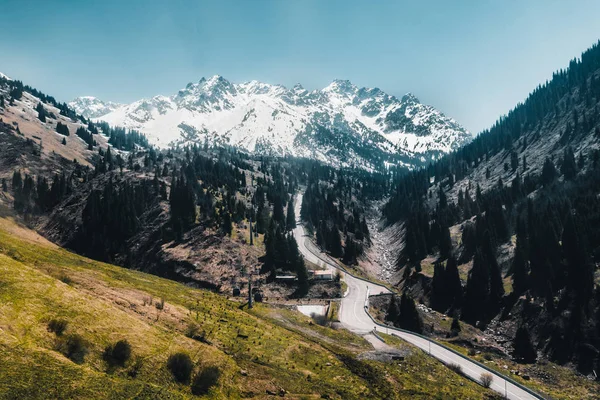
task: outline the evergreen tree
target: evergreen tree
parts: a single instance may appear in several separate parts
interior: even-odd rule
[[[419,314],[414,301],[406,291],[402,295],[400,303],[400,317],[398,323],[399,328],[407,330],[418,333],[423,333],[423,323],[421,318]]]
[[[444,313],[447,309],[447,303],[448,297],[447,288],[445,280],[445,271],[443,266],[440,262],[434,263],[434,272],[432,280],[431,289],[431,308],[437,311]]]
[[[393,324],[391,325],[397,326],[397,324],[399,320],[400,314],[400,310],[398,306],[396,297],[392,294],[391,298],[386,315],[385,319]]]
[[[441,229],[440,246],[439,244],[440,252],[440,258],[445,259],[449,257],[452,250],[452,245],[450,233],[448,226],[442,226]]]
[[[36,111],[38,112],[38,119],[42,122],[46,122],[46,112],[42,104],[40,103],[38,103],[36,107]]]
[[[561,172],[567,180],[573,179],[577,173],[577,168],[575,158],[573,151],[570,147],[565,147],[563,154],[563,161],[561,167]]]
[[[466,287],[463,311],[461,318],[465,321],[473,324],[484,317],[488,296],[490,291],[489,270],[481,250],[477,250],[474,257],[473,266],[469,273]]]
[[[584,245],[585,241],[583,237],[582,232],[571,212],[569,211],[565,220],[562,238],[562,247],[565,257],[567,265],[567,288],[572,295],[577,301],[578,304],[581,308],[591,298],[594,284],[594,268],[587,258],[587,252]]]
[[[517,331],[515,337],[513,341],[514,357],[517,361],[529,364],[535,362],[537,358],[537,353],[531,341],[529,332],[525,326],[520,326]]]
[[[61,145],[67,145],[67,143],[66,138],[63,138],[61,143],[63,144]]]
[[[448,294],[447,303],[450,306],[455,309],[459,307],[462,303],[463,291],[462,284],[459,273],[458,268],[458,264],[456,259],[452,254],[448,259],[446,265],[444,276],[445,276],[445,282],[447,289],[446,289]]]
[[[222,220],[222,227],[223,231],[227,236],[231,236],[232,230],[233,230],[231,214],[225,209],[223,209],[222,212],[223,213]]]
[[[291,198],[289,202],[288,200],[286,219],[286,227],[288,231],[293,230],[296,226],[296,220],[293,201]]]
[[[546,158],[542,168],[541,180],[544,185],[548,185],[552,183],[556,178],[557,176],[557,172],[555,167],[552,161],[548,158]]]

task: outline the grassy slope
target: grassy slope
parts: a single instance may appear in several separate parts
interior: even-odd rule
[[[298,313],[260,305],[250,312],[240,308],[240,304],[210,292],[190,288],[175,282],[83,258],[59,248],[5,216],[0,221],[0,372],[0,398],[192,398],[189,386],[175,383],[165,366],[167,357],[178,350],[187,352],[195,363],[196,372],[209,365],[217,365],[223,373],[218,388],[209,393],[211,398],[266,397],[266,391],[287,390],[287,398],[317,398],[326,393],[332,398],[402,398],[415,393],[423,393],[422,397],[443,397],[449,390],[458,398],[485,398],[490,393],[467,380],[444,378],[451,372],[443,368],[436,369],[436,383],[427,378],[436,362],[427,358],[405,369],[373,361],[357,361],[356,354],[371,349],[364,340],[348,333],[314,325]],[[57,338],[45,328],[51,318],[63,318],[69,321],[66,334],[79,333],[88,344],[89,353],[82,364],[76,364],[55,350]],[[108,369],[101,356],[104,346],[126,338],[133,346],[133,359],[122,368]],[[191,322],[197,324],[211,344],[206,344],[188,338],[183,334]],[[136,379],[126,374],[132,367],[134,358],[143,365]],[[160,298],[164,298],[165,306],[161,312],[153,304]]]

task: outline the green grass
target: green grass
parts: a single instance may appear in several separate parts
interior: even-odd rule
[[[290,398],[319,398],[324,394],[333,399],[402,398],[412,390],[418,391],[429,383],[416,375],[409,380],[392,365],[357,360],[357,355],[371,349],[365,340],[347,331],[318,326],[298,312],[259,304],[250,311],[240,303],[208,291],[195,289],[169,280],[87,259],[57,247],[8,219],[0,218],[0,398],[36,398],[87,399],[147,398],[178,399],[193,398],[189,386],[175,382],[165,365],[168,355],[181,351],[187,352],[195,363],[194,372],[216,365],[222,373],[219,383],[206,398],[225,399],[264,397],[267,390],[277,392],[283,388]],[[57,351],[58,337],[46,329],[50,319],[63,319],[69,321],[64,335],[78,334],[86,341],[88,352],[83,362],[76,364]],[[133,356],[123,368],[109,367],[101,357],[105,347],[125,338],[132,346]],[[204,342],[185,337],[191,323],[197,325]],[[433,397],[442,397],[447,391],[439,386],[430,391]],[[136,364],[141,366],[135,378],[128,376]],[[481,398],[485,391],[472,389],[473,398]],[[160,311],[154,304],[164,298],[164,308]],[[418,371],[423,365],[415,364],[410,370]]]

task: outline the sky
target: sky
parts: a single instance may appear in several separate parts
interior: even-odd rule
[[[432,105],[476,133],[486,128],[521,101],[540,83],[551,78],[552,72],[567,66],[569,61],[600,39],[600,1],[506,0],[417,1],[291,0],[188,1],[184,0],[1,0],[2,36],[0,43],[0,71],[63,101],[69,101],[77,96],[92,95],[101,99],[126,103],[160,94],[171,95],[190,82],[217,74],[233,82],[256,80],[290,87],[298,83],[311,90],[326,87],[333,79],[348,79],[358,86],[376,87],[399,97],[410,91],[424,103]]]

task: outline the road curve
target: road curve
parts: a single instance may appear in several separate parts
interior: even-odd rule
[[[395,335],[418,347],[445,364],[456,364],[462,368],[462,373],[479,383],[482,373],[492,373],[493,379],[490,388],[509,399],[516,400],[543,399],[535,395],[505,379],[501,374],[485,369],[478,364],[459,355],[423,337],[390,327],[378,326],[368,313],[368,296],[376,294],[391,292],[384,286],[357,278],[346,272],[342,276],[348,287],[347,295],[342,298],[339,315],[340,321],[348,330],[361,335],[369,334],[375,330],[379,332]],[[307,235],[301,222],[300,211],[303,196],[300,192],[296,197],[295,204],[295,210],[297,226],[293,231],[299,250],[305,259],[313,263],[333,271],[341,269],[327,254],[322,253]]]

